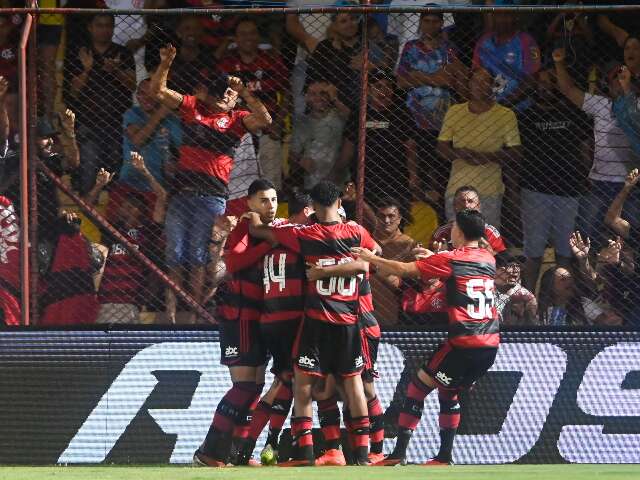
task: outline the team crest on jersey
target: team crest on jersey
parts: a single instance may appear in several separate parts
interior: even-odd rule
[[[505,59],[506,63],[511,63],[509,64],[515,63],[516,59],[516,55],[515,52],[507,52],[505,56]]]
[[[216,125],[220,128],[224,129],[228,127],[230,122],[230,120],[229,118],[225,116],[226,117],[222,117],[217,120],[216,121]]]

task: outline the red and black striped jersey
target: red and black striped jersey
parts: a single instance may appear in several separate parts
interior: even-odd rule
[[[373,250],[376,244],[367,230],[363,227],[354,223],[344,224],[336,221],[335,223],[317,223],[313,225],[274,229],[278,242],[283,246],[302,255],[305,262],[326,266],[347,262],[355,260],[350,251],[351,247],[363,247]],[[330,323],[345,324],[357,324],[360,307],[359,300],[360,281],[354,276],[349,278],[339,277],[306,282],[305,315],[309,318]]]
[[[304,287],[306,279],[305,272],[305,265],[301,255],[290,249],[278,245],[264,256],[262,268],[263,286],[263,307],[260,319],[261,323],[270,323],[300,319],[304,311]],[[283,224],[278,228],[296,228],[293,224]]]
[[[243,219],[230,234],[225,246],[224,259],[227,271],[231,276],[226,285],[227,289],[222,296],[218,312],[222,319],[228,321],[259,321],[263,294],[261,271],[258,267],[263,257],[271,248],[271,244],[255,239],[249,235],[248,222]]]
[[[179,149],[179,159],[174,184],[179,189],[184,188],[196,190],[212,195],[228,197],[228,185],[233,165],[233,151],[247,131],[242,120],[251,113],[243,110],[234,110],[230,112],[213,112],[203,103],[193,96],[185,95],[180,108],[183,130],[183,137],[182,144]]]
[[[417,261],[416,264],[424,280],[436,278],[445,281],[449,321],[449,342],[453,347],[466,348],[497,347],[499,343],[499,321],[494,299],[495,295],[494,281],[495,277],[495,259],[486,249],[465,247],[460,249],[440,253]]]
[[[379,339],[381,336],[380,326],[375,315],[372,292],[369,279],[370,275],[367,271],[360,282],[359,292],[360,322],[360,326],[367,337],[374,339]]]
[[[492,248],[495,254],[503,253],[507,249],[503,238],[497,228],[487,223],[485,227],[484,237]],[[453,222],[449,222],[438,228],[433,234],[431,242],[436,241],[449,244],[451,240],[451,233],[453,225]]]

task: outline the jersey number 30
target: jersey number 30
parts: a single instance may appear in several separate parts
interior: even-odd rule
[[[467,314],[473,319],[480,319],[493,318],[494,294],[494,280],[490,279],[478,279],[469,279],[466,284],[467,296],[475,302],[467,305]]]
[[[357,277],[351,277],[347,278],[343,277],[329,277],[331,278],[318,280],[316,282],[316,288],[319,294],[325,296],[330,296],[336,293],[341,296],[349,297],[355,295],[357,284]],[[323,259],[319,259],[318,264],[322,267],[336,264],[336,258],[325,258]],[[347,263],[353,260],[347,256],[338,261],[338,264]]]

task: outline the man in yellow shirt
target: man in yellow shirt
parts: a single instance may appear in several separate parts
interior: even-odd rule
[[[503,166],[516,163],[519,156],[520,138],[516,116],[512,110],[497,103],[492,92],[492,77],[485,69],[475,69],[469,82],[470,98],[468,102],[451,106],[447,112],[438,139],[438,150],[445,159],[453,163],[445,195],[445,208],[447,219],[452,220],[454,216],[453,199],[456,190],[461,186],[470,185],[477,189],[483,208],[483,212],[489,225],[500,226],[502,199],[505,189],[502,177]]]

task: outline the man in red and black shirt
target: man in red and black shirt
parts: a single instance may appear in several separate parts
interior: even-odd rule
[[[453,442],[460,420],[459,392],[472,386],[493,365],[499,343],[499,323],[494,301],[495,259],[489,251],[479,246],[485,227],[484,217],[478,211],[465,209],[457,213],[451,234],[454,250],[430,255],[415,262],[405,263],[380,258],[361,248],[351,250],[362,259],[380,267],[385,273],[402,277],[420,277],[424,280],[436,278],[445,281],[449,320],[448,339],[423,366],[408,386],[399,420],[398,439],[393,453],[380,463],[384,465],[406,464],[406,450],[412,434],[420,420],[426,396],[434,389],[438,389],[440,408],[439,422],[441,443],[438,455],[427,464],[432,465],[451,464]]]
[[[456,214],[464,209],[481,210],[480,200],[478,192],[473,186],[461,186],[455,193],[453,202],[454,210]],[[500,254],[506,251],[506,245],[498,230],[492,225],[486,224],[481,242],[485,247],[490,248],[494,255]],[[449,222],[437,229],[432,236],[432,244],[437,241],[439,245],[436,250],[447,250],[451,241],[451,233],[454,222]]]
[[[232,152],[246,132],[257,132],[271,124],[271,118],[266,108],[236,77],[229,77],[227,82],[219,79],[211,84],[207,95],[203,98],[182,94],[167,88],[167,77],[177,50],[170,44],[160,50],[160,64],[151,79],[151,92],[167,107],[180,110],[184,131],[174,183],[174,194],[169,204],[166,217],[167,261],[172,279],[180,284],[182,267],[190,268],[192,295],[197,302],[203,299],[205,269],[208,259],[208,242],[215,219],[224,213],[228,196],[228,185],[233,163]],[[248,110],[234,110],[238,97],[242,98]],[[175,311],[168,311],[169,317],[175,316]]]
[[[262,259],[272,248],[271,244],[254,239],[249,235],[248,222],[244,220],[239,223],[226,240],[224,259],[227,272],[230,276],[218,310],[221,354],[221,363],[229,367],[233,386],[218,404],[212,424],[203,444],[194,455],[194,463],[209,466],[225,466],[229,455],[232,437],[234,442],[234,463],[244,463],[242,456],[249,433],[250,413],[255,409],[264,385],[267,354],[260,332],[260,321],[263,297]],[[264,179],[253,181],[248,190],[248,204],[261,223],[268,225],[274,223],[277,206],[277,193],[272,183]]]
[[[280,245],[273,247],[267,242],[263,242],[252,249],[264,251],[264,245],[268,246],[269,251],[258,264],[259,273],[263,289],[263,298],[260,319],[260,330],[261,340],[273,360],[271,371],[276,377],[268,391],[260,400],[252,416],[249,432],[249,437],[244,454],[246,460],[251,455],[257,439],[268,422],[270,423],[269,432],[265,447],[277,456],[278,438],[293,401],[292,380],[293,375],[292,354],[294,342],[303,316],[304,308],[305,269],[303,260],[300,254]],[[289,216],[288,221],[277,219],[271,224],[280,228],[291,228],[308,223],[308,217],[312,209],[310,196],[300,193],[291,197],[288,204]]]
[[[292,421],[293,436],[299,450],[289,465],[314,465],[312,432],[312,402],[311,391],[315,377],[331,374],[341,378],[345,389],[352,418],[352,431],[356,444],[357,463],[368,464],[369,420],[367,414],[367,403],[363,391],[361,375],[364,365],[359,325],[359,282],[356,276],[305,282],[305,317],[299,331],[294,351],[295,385],[294,417]],[[375,248],[375,243],[368,232],[362,227],[354,223],[343,224],[339,214],[341,192],[335,184],[322,180],[310,192],[318,222],[312,225],[292,228],[273,228],[263,225],[258,217],[250,214],[250,231],[252,235],[286,247],[302,255],[306,263],[328,265],[353,261],[350,249],[354,247]]]

